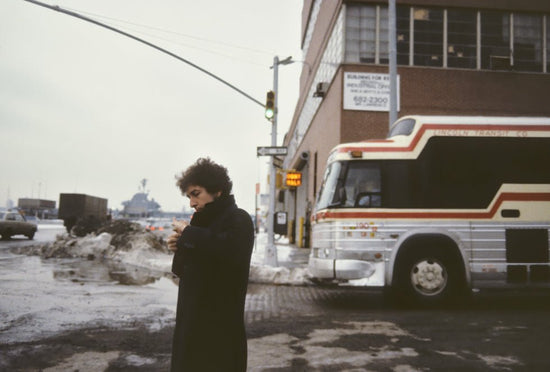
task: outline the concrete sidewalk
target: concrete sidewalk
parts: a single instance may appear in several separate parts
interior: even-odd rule
[[[290,269],[297,268],[305,268],[307,267],[310,250],[309,248],[299,248],[288,242],[288,238],[284,237],[274,241],[277,252],[277,257],[278,267],[285,267]],[[265,250],[267,243],[267,233],[258,233],[256,236],[256,240],[254,250],[252,256],[252,263],[263,266],[265,257]]]

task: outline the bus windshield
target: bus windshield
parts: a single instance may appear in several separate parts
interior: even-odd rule
[[[332,208],[358,208],[381,207],[382,203],[381,194],[381,173],[378,165],[371,162],[363,161],[349,161],[347,162],[336,162],[331,164],[327,170],[317,206],[317,209]]]
[[[330,205],[334,204],[336,187],[341,171],[341,162],[333,162],[328,166],[326,171],[324,177],[319,196],[317,204],[317,209],[325,209]]]

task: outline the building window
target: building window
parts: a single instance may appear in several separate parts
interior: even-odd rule
[[[498,11],[479,11],[474,9],[414,7],[401,5],[396,8],[397,65],[448,67],[455,68],[536,72],[550,72],[550,31],[547,25],[549,15],[544,15]],[[345,61],[351,63],[364,63],[385,64],[389,63],[389,47],[388,8],[383,5],[369,5],[351,4],[346,6],[345,53]]]
[[[455,68],[463,68],[476,69],[477,44],[477,12],[469,10],[464,10],[450,9],[447,13],[447,66]]]
[[[307,25],[306,34],[303,44],[302,49],[303,60],[305,60],[308,52],[311,40],[318,16],[322,0],[312,0],[314,1],[311,12],[309,20]]]
[[[296,127],[291,135],[288,146],[288,153],[285,159],[286,163],[293,158],[309,127],[322,101],[313,96],[318,84],[324,82],[331,82],[336,74],[339,66],[344,63],[345,28],[346,11],[344,7],[339,14],[323,54],[318,68],[315,73],[312,83],[309,87],[306,99],[300,112],[297,122]],[[290,168],[289,164],[285,163],[285,168]]]
[[[367,6],[349,5],[347,7],[346,30],[346,54],[345,58],[347,62],[375,63],[376,47],[376,35],[377,15],[375,6]]]
[[[511,70],[511,62],[510,58],[511,54],[510,45],[510,14],[503,12],[487,12],[483,11],[481,14],[481,68],[492,70]]]
[[[397,40],[396,44],[397,54],[397,64],[402,65],[409,65],[410,45],[410,8],[403,6],[397,6],[396,11],[396,30]]]
[[[414,35],[414,65],[421,66],[443,66],[443,11],[438,9],[420,8],[414,8],[413,12],[414,18],[414,25],[413,29]]]
[[[543,54],[542,41],[542,17],[538,15],[519,14],[513,13],[513,69],[519,71],[542,71],[542,58]]]

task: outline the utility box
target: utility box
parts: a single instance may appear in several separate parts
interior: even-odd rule
[[[287,212],[276,212],[274,215],[274,233],[276,234],[283,235],[287,235],[288,229],[288,227]]]

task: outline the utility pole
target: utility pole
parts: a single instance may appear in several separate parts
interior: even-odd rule
[[[267,222],[268,240],[265,249],[264,264],[271,266],[278,266],[277,248],[274,242],[274,229],[275,207],[276,183],[276,174],[275,157],[271,156],[269,167],[269,205]],[[277,129],[278,107],[278,66],[291,64],[295,62],[290,56],[282,60],[275,56],[271,67],[274,71],[273,84],[273,89],[268,92],[266,101],[265,112],[266,118],[272,122],[271,144],[272,148],[277,148]]]
[[[269,198],[268,221],[267,220],[268,228],[268,239],[264,259],[264,264],[271,266],[278,266],[277,248],[274,242],[274,224],[275,204],[276,182],[276,170],[273,155],[270,158],[270,171]],[[278,93],[278,70],[279,60],[276,55],[274,58],[272,67],[274,72],[273,82],[274,102],[274,111],[272,121],[271,146],[277,146],[277,139]]]
[[[390,87],[390,99],[389,122],[389,128],[397,119],[397,73],[396,50],[396,0],[388,0],[389,4],[388,8],[389,34],[389,65]]]

